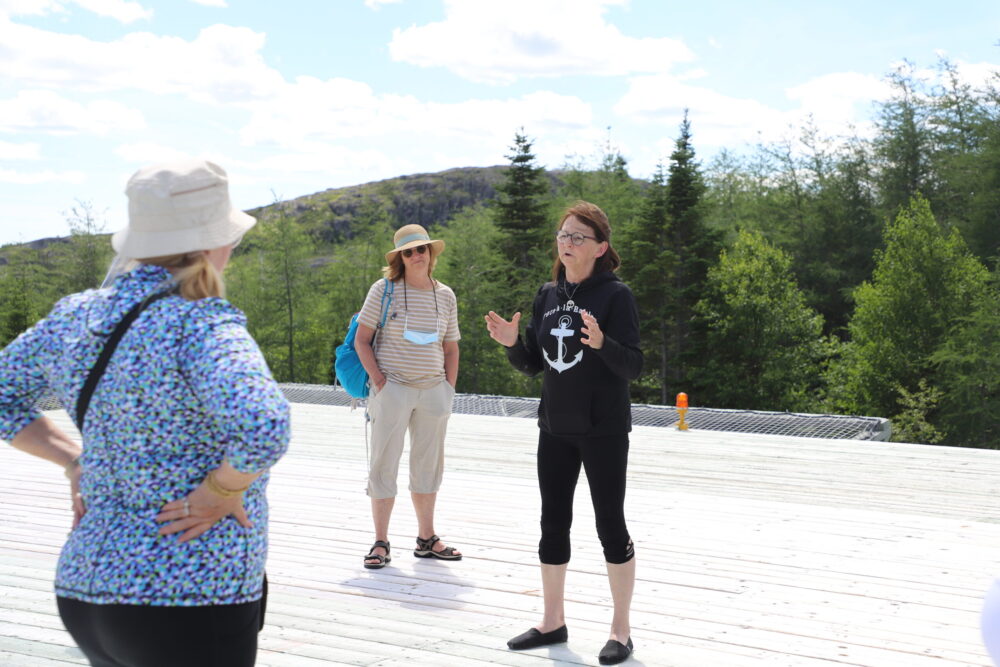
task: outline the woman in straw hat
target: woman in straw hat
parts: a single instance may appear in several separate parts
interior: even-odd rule
[[[506,355],[514,367],[531,377],[544,372],[538,415],[539,434],[537,471],[542,503],[539,551],[544,598],[543,621],[507,643],[512,650],[524,650],[568,641],[564,607],[564,584],[571,551],[570,535],[574,493],[581,467],[585,469],[595,512],[598,536],[602,544],[614,607],[609,639],[598,654],[600,664],[616,664],[627,659],[633,650],[629,614],[635,576],[634,548],[624,517],[627,463],[631,425],[629,382],[639,376],[643,365],[636,305],[631,291],[614,274],[622,262],[611,244],[611,228],[605,213],[593,203],[579,201],[564,212],[556,232],[552,280],[541,287],[534,300],[531,319],[522,338],[518,332],[520,313],[515,313],[510,322],[491,310],[485,320],[491,337],[506,347]]]
[[[375,530],[375,542],[363,561],[367,569],[380,569],[391,561],[388,527],[397,491],[396,479],[406,431],[410,433],[409,487],[418,522],[415,557],[460,560],[463,554],[440,540],[434,527],[434,508],[443,473],[445,433],[455,392],[459,361],[457,303],[453,290],[431,277],[436,260],[445,247],[444,240],[432,240],[422,226],[410,223],[395,231],[392,249],[385,254],[384,279],[372,284],[358,318],[355,348],[371,382],[368,409],[372,425],[372,446],[367,492],[370,496]],[[392,282],[392,296],[384,327],[379,329],[383,299],[388,283]]]
[[[267,471],[286,450],[289,434],[289,407],[245,327],[245,316],[223,299],[222,272],[234,247],[256,220],[231,207],[225,170],[203,160],[186,160],[139,170],[128,182],[129,223],[111,239],[118,255],[138,260],[134,269],[117,277],[108,288],[71,295],[58,302],[50,314],[0,352],[0,436],[22,450],[62,466],[70,483],[74,521],[58,563],[55,586],[59,611],[67,630],[94,666],[242,666],[255,664],[257,633],[263,621],[264,565],[267,546]],[[48,390],[70,409],[82,433],[83,448],[32,404]]]

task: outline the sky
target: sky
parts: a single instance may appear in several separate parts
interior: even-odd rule
[[[705,2],[662,0],[69,0],[0,0],[0,245],[68,234],[67,213],[85,202],[108,232],[126,225],[125,182],[138,168],[184,155],[211,159],[229,171],[234,204],[245,209],[332,188],[458,167],[506,164],[515,133],[523,128],[542,166],[593,165],[607,146],[626,157],[631,175],[645,178],[669,158],[685,108],[689,110],[695,150],[703,164],[724,148],[738,152],[793,135],[807,118],[827,136],[870,135],[876,103],[889,95],[884,77],[906,60],[932,82],[941,56],[957,65],[962,78],[978,86],[1000,67],[1000,1],[864,0],[713,0]]]

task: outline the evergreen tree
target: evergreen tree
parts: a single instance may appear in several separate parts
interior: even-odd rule
[[[666,314],[669,329],[666,342],[667,378],[662,394],[668,396],[696,385],[698,363],[706,357],[704,334],[691,326],[695,305],[703,296],[708,269],[717,260],[721,245],[720,234],[706,225],[703,219],[702,200],[706,187],[691,139],[690,123],[685,112],[668,170],[668,187],[665,204],[666,213],[669,220],[668,243],[676,259],[673,265],[670,298]]]
[[[673,360],[669,359],[668,344],[671,333],[672,274],[676,258],[669,243],[670,221],[668,210],[668,190],[664,168],[660,163],[642,200],[642,209],[636,221],[623,230],[621,277],[632,289],[640,316],[640,338],[645,355],[644,374],[633,384],[632,393],[635,400],[646,403],[667,404],[668,366]]]
[[[65,259],[66,283],[61,291],[68,294],[99,287],[108,269],[113,251],[108,238],[104,235],[106,224],[95,210],[91,202],[78,200],[72,208],[64,214],[71,233],[69,251]]]
[[[708,353],[701,369],[699,404],[723,408],[805,411],[815,407],[820,374],[820,364],[828,348],[822,332],[822,318],[808,306],[793,277],[791,257],[768,243],[759,232],[740,232],[731,251],[722,251],[719,263],[709,270],[704,298],[695,307],[706,331]]]
[[[1000,113],[994,110],[995,115],[990,122],[983,124],[982,147],[976,154],[973,166],[966,171],[965,183],[970,194],[965,231],[970,247],[983,261],[992,262],[1000,259]]]
[[[0,346],[5,346],[37,321],[41,309],[35,305],[35,295],[39,289],[38,281],[39,277],[37,252],[27,246],[10,249],[7,254],[7,264],[0,285],[0,337]]]
[[[538,395],[538,380],[526,378],[511,367],[502,348],[485,334],[484,316],[502,301],[507,290],[504,277],[509,268],[506,257],[493,251],[501,235],[491,216],[486,210],[477,207],[464,210],[447,221],[447,226],[436,227],[431,235],[446,241],[447,246],[434,271],[434,276],[452,288],[458,300],[459,327],[462,337],[460,344],[461,354],[457,390],[464,393],[507,395]]]
[[[539,283],[547,279],[551,250],[554,246],[555,223],[550,220],[550,188],[543,168],[536,164],[535,155],[531,152],[532,144],[523,133],[523,129],[515,134],[515,141],[508,156],[512,164],[504,173],[504,181],[496,187],[497,195],[493,211],[497,228],[502,232],[494,246],[495,252],[508,258],[508,270],[506,274],[507,291],[495,309],[508,317],[515,311],[528,308]]]
[[[511,163],[504,175],[504,181],[496,187],[495,213],[497,226],[504,234],[508,255],[518,269],[531,272],[538,268],[538,251],[550,244],[550,233],[552,225],[548,218],[548,204],[546,200],[550,188],[546,180],[544,168],[536,164],[536,157],[531,151],[532,143],[523,133],[523,129],[515,134],[514,144],[507,156]]]
[[[922,83],[914,77],[912,64],[907,63],[890,74],[888,80],[894,91],[894,96],[881,107],[877,124],[878,132],[874,145],[880,168],[877,179],[883,212],[886,217],[892,218],[917,194],[933,198],[930,158],[931,134],[927,124],[928,109],[922,100]]]
[[[314,253],[314,243],[284,207],[277,207],[265,218],[260,220],[253,237],[244,242],[248,247],[238,266],[234,266],[230,295],[232,302],[246,312],[250,332],[258,342],[276,378],[284,382],[322,382],[328,379],[329,353],[327,339],[327,328],[320,319],[324,311],[316,305],[322,303],[322,296],[314,281],[310,281],[310,263]]]
[[[935,371],[932,356],[962,317],[971,311],[986,289],[988,271],[970,252],[957,231],[945,232],[934,218],[927,200],[917,197],[885,230],[885,250],[876,253],[876,264],[871,282],[866,282],[855,291],[856,308],[849,325],[851,340],[845,348],[843,357],[831,366],[828,384],[832,409],[849,413],[891,416],[897,413],[904,390],[910,393],[940,388],[940,375]],[[921,390],[920,379],[927,381]],[[931,415],[931,423],[939,424]]]
[[[827,140],[820,139],[809,127],[802,140],[808,151],[805,160],[805,178],[808,185],[803,205],[806,227],[793,245],[792,253],[795,258],[796,274],[809,302],[823,317],[826,332],[844,336],[852,307],[851,294],[855,288],[870,277],[873,266],[873,253],[881,242],[881,226],[876,215],[871,182],[870,161],[866,150],[855,142],[835,147]]]
[[[1000,274],[994,273],[989,287],[976,297],[970,313],[959,315],[955,325],[932,356],[941,389],[941,411],[939,420],[948,435],[946,443],[976,447],[1000,448],[1000,337],[996,336],[1000,328]]]

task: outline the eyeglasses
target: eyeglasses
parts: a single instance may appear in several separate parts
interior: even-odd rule
[[[597,241],[598,239],[592,236],[588,236],[578,232],[570,233],[563,231],[558,231],[555,236],[557,243],[565,243],[571,240],[574,246],[580,246],[584,243],[584,239],[588,239]]]
[[[415,251],[420,254],[425,254],[428,249],[428,245],[422,245],[414,248],[409,248],[402,251],[403,256],[407,258],[411,257]]]

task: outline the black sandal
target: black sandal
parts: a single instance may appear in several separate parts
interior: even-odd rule
[[[456,549],[450,546],[438,551],[433,551],[433,545],[441,540],[437,535],[433,535],[426,540],[418,537],[416,539],[417,547],[414,551],[414,556],[421,558],[435,558],[452,561],[457,561],[462,559],[462,554],[456,553]]]
[[[367,569],[380,569],[384,567],[391,561],[390,550],[390,544],[385,541],[378,540],[373,545],[370,551],[365,557],[364,567]],[[385,548],[386,556],[374,553],[375,549],[379,547]],[[366,562],[371,559],[376,559],[379,561],[375,563]]]

